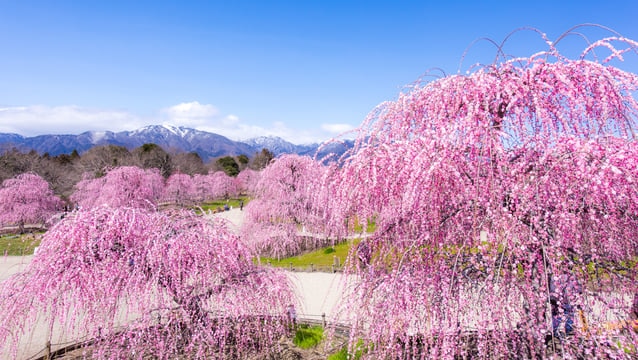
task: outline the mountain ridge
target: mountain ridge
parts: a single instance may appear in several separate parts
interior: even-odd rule
[[[297,145],[275,136],[263,136],[240,141],[235,141],[218,134],[181,126],[165,125],[149,125],[135,130],[115,132],[111,131],[86,131],[76,135],[66,134],[51,134],[28,137],[12,133],[0,133],[0,145],[7,147],[14,147],[22,151],[29,151],[34,150],[41,154],[47,153],[53,156],[70,153],[74,150],[82,153],[95,146],[106,145],[116,145],[132,149],[147,143],[153,143],[160,146],[168,151],[175,150],[185,152],[196,152],[205,161],[222,156],[229,156],[245,155],[249,157],[265,148],[277,156],[284,154],[314,155],[322,145],[318,143],[312,144]],[[347,145],[321,151],[317,156],[322,157],[331,152],[342,154],[349,146]]]

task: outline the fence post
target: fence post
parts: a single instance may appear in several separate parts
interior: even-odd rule
[[[290,262],[290,271],[294,270],[293,269],[293,264],[294,263]]]
[[[46,360],[50,360],[51,358],[51,345],[50,341],[47,341],[45,347],[45,358]]]
[[[326,321],[326,317],[325,313],[322,313],[322,323],[325,330],[327,324]]]
[[[311,272],[314,272],[314,264],[312,263],[310,264],[311,270]]]

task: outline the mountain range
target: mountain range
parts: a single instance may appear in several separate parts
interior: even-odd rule
[[[204,161],[223,156],[229,155],[234,156],[243,154],[250,157],[265,148],[277,156],[283,154],[316,155],[320,159],[331,153],[340,155],[353,145],[348,139],[340,143],[331,143],[323,146],[317,143],[313,144],[297,145],[278,137],[271,136],[254,138],[243,141],[234,141],[221,135],[189,128],[166,125],[151,125],[136,130],[116,132],[106,131],[89,131],[76,135],[40,135],[32,137],[25,137],[20,134],[0,133],[0,146],[5,148],[14,147],[22,151],[34,150],[42,154],[47,153],[53,156],[64,154],[69,154],[74,150],[82,153],[95,146],[104,145],[117,145],[132,149],[148,143],[154,143],[169,151],[197,152]]]

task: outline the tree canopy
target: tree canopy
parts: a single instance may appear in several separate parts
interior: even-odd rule
[[[140,358],[206,358],[240,358],[252,353],[268,353],[276,341],[287,331],[285,311],[293,296],[285,276],[275,270],[256,266],[253,262],[251,252],[218,221],[214,226],[205,219],[190,212],[158,212],[135,208],[96,207],[83,210],[57,224],[44,235],[40,249],[24,272],[15,275],[6,281],[0,290],[0,303],[4,305],[0,317],[0,350],[11,350],[23,332],[43,317],[44,324],[52,329],[56,323],[70,336],[94,338],[92,356],[98,358],[127,358],[134,355]]]
[[[75,192],[71,195],[70,199],[82,207],[94,207],[104,205],[108,205],[114,207],[127,206],[132,207],[151,208],[155,207],[164,187],[164,180],[157,169],[143,169],[133,166],[122,166],[110,170],[102,177],[94,178],[88,174],[85,175],[85,179],[77,183]]]
[[[312,194],[320,192],[320,185],[326,171],[323,166],[309,157],[296,155],[284,155],[274,160],[263,170],[253,188],[251,193],[255,197],[247,206],[245,210],[245,220],[242,233],[242,239],[261,254],[279,258],[297,254],[302,250],[313,249],[331,242],[326,238],[323,214],[315,204]],[[322,234],[316,237],[311,234]]]
[[[626,307],[621,294],[634,294],[637,282],[635,269],[619,272],[614,266],[637,258],[638,204],[635,199],[638,160],[635,134],[638,106],[635,96],[638,76],[603,63],[584,59],[595,48],[611,48],[611,59],[636,49],[636,43],[625,39],[604,39],[586,48],[582,58],[574,60],[562,57],[550,41],[547,52],[483,66],[466,75],[452,75],[415,86],[396,100],[383,103],[369,115],[353,148],[324,189],[331,191],[326,207],[334,226],[344,226],[353,215],[376,220],[376,233],[361,242],[348,265],[358,284],[345,309],[354,319],[353,333],[371,342],[376,350],[373,357],[472,357],[545,356],[548,328],[549,276],[572,272],[593,295],[579,294],[576,302],[586,308],[599,310],[587,313],[594,324],[620,320],[612,314],[615,305]],[[598,341],[585,333],[575,334],[579,347],[564,350],[572,356],[602,356]],[[622,348],[636,342],[633,334],[614,336],[617,346],[603,350],[623,357]],[[572,270],[565,265],[566,259],[577,265]]]
[[[0,225],[17,225],[22,233],[24,229],[24,225],[30,223],[44,223],[48,221],[52,215],[61,210],[62,206],[62,202],[60,198],[54,194],[47,181],[36,174],[32,173],[23,173],[14,178],[5,180],[0,189]]]

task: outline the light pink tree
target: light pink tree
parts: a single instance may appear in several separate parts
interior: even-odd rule
[[[44,224],[50,219],[52,215],[61,210],[63,205],[61,199],[54,194],[47,181],[38,175],[33,173],[24,173],[12,178],[4,181],[0,190],[0,223],[2,226],[11,225],[17,225],[21,233],[24,232],[24,225],[30,223],[39,223]]]
[[[352,252],[348,265],[357,286],[343,308],[353,318],[352,345],[360,338],[372,345],[368,358],[536,358],[560,351],[548,342],[552,336],[549,276],[572,274],[587,291],[571,294],[571,306],[581,305],[591,330],[608,321],[622,320],[628,307],[628,295],[636,292],[636,270],[622,266],[638,256],[638,204],[636,196],[638,173],[638,151],[634,134],[638,105],[633,94],[638,87],[638,76],[587,58],[594,50],[610,49],[610,60],[637,49],[634,41],[608,38],[591,44],[577,61],[560,56],[553,42],[547,41],[549,51],[526,58],[497,62],[464,75],[452,75],[420,85],[375,109],[364,123],[356,145],[324,187],[328,192],[325,213],[332,215],[331,226],[344,226],[353,215],[376,219],[376,231]],[[589,332],[583,327],[562,342],[562,352],[569,357],[631,357],[636,338],[631,332]],[[560,300],[555,308],[558,318],[570,317]]]
[[[227,199],[231,197],[237,196],[238,192],[237,183],[234,177],[228,175],[222,171],[217,171],[209,174],[208,175],[210,179],[209,182],[211,185],[210,191],[213,199]]]
[[[287,331],[286,308],[294,298],[285,275],[272,269],[258,267],[252,262],[253,254],[222,224],[212,225],[204,219],[186,211],[170,213],[131,208],[96,207],[78,211],[75,216],[57,224],[44,235],[40,249],[24,272],[14,275],[3,283],[0,292],[0,353],[15,353],[16,341],[40,321],[50,328],[59,327],[70,337],[95,339],[90,348],[92,358],[244,358],[253,353],[267,353],[276,348],[275,342]]]
[[[212,179],[208,174],[204,175],[200,174],[194,174],[193,177],[193,195],[197,202],[202,202],[207,201],[214,200],[213,192],[214,184],[212,183]]]
[[[236,178],[238,189],[239,192],[245,194],[251,194],[257,183],[260,176],[260,172],[249,168],[246,168],[239,173]]]
[[[71,201],[76,203],[81,207],[87,208],[105,205],[116,207],[124,206],[146,208],[154,208],[162,192],[164,185],[164,180],[157,169],[143,169],[133,166],[125,166],[112,169],[106,173],[103,177],[95,178],[88,176],[77,184],[75,192],[70,197]]]
[[[219,199],[227,199],[238,195],[238,184],[235,178],[227,175],[222,171],[216,171],[218,172],[213,172],[206,175],[197,175],[193,176],[193,196],[199,201],[207,201]]]
[[[182,205],[187,203],[191,203],[196,200],[196,194],[193,179],[190,175],[177,172],[171,175],[167,180],[161,197],[163,201],[170,202]]]
[[[280,258],[298,253],[303,250],[312,249],[332,243],[324,224],[324,215],[313,202],[314,198],[312,194],[319,192],[319,187],[326,172],[323,166],[309,157],[296,155],[284,155],[272,161],[263,171],[253,191],[254,197],[246,207],[245,220],[242,229],[242,239],[263,255]]]

